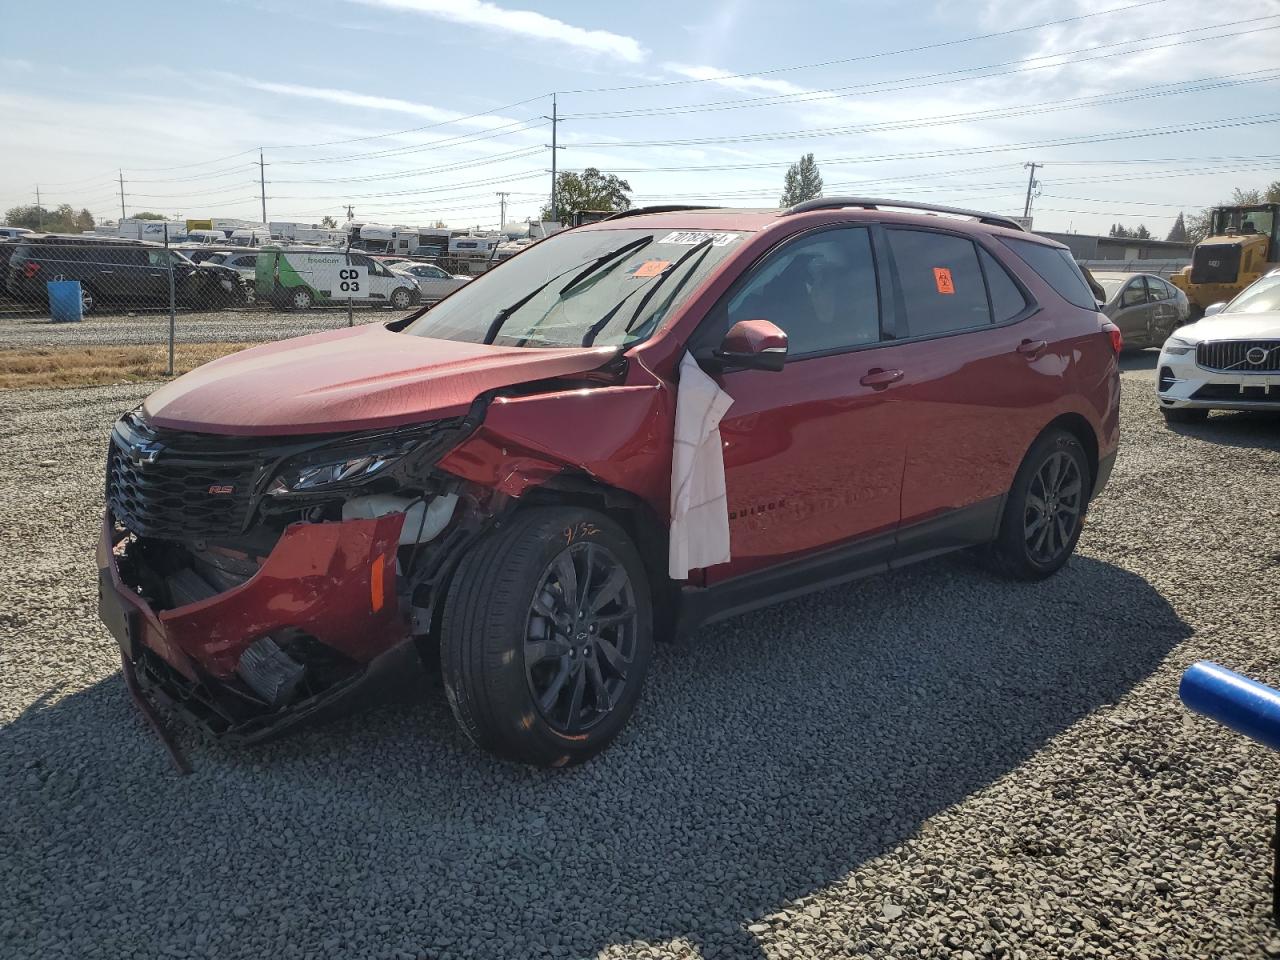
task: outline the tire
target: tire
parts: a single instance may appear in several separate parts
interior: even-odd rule
[[[1005,576],[1023,580],[1040,580],[1052,575],[1065,564],[1074,550],[1081,532],[1092,486],[1092,478],[1087,458],[1077,438],[1066,430],[1052,429],[1041,435],[1032,446],[1016,474],[1007,498],[997,538],[990,548],[988,556],[994,569]]]
[[[413,299],[413,293],[409,289],[402,287],[398,287],[393,290],[389,298],[389,301],[392,307],[398,310],[403,310],[407,309],[412,305]]]
[[[1178,408],[1162,407],[1161,411],[1167,423],[1180,424],[1203,423],[1207,418],[1210,410],[1203,408]]]
[[[509,523],[486,534],[461,560],[445,602],[441,628],[441,665],[448,700],[458,724],[475,744],[504,758],[543,767],[577,765],[602,751],[625,726],[638,700],[652,652],[652,609],[645,569],[637,550],[622,529],[605,515],[578,507],[538,507],[517,513]],[[571,602],[564,589],[567,580],[576,601],[601,600],[595,617],[574,617],[582,602]]]
[[[81,289],[82,311],[82,315],[87,316],[94,312],[99,304],[99,300],[91,287],[83,283]]]
[[[314,297],[310,289],[304,286],[300,286],[292,289],[287,296],[287,302],[292,310],[306,310],[311,308],[314,303]]]

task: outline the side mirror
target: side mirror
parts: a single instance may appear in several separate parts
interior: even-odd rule
[[[761,318],[736,322],[726,334],[719,348],[713,352],[713,357],[721,366],[774,371],[782,370],[786,361],[788,342],[786,333],[772,322]]]
[[[1207,317],[1215,315],[1221,312],[1226,307],[1226,302],[1220,302],[1209,305],[1205,308],[1203,316]]]

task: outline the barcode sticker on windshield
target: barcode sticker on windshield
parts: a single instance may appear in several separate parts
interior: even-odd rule
[[[658,240],[659,243],[683,245],[695,245],[710,239],[713,246],[726,246],[737,240],[742,235],[735,233],[696,231],[674,231]]]

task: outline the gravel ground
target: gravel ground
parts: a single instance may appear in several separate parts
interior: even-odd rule
[[[707,629],[691,651],[661,649],[633,726],[611,750],[583,768],[548,773],[504,765],[470,748],[453,726],[437,680],[425,679],[392,704],[258,750],[236,751],[186,742],[196,772],[180,779],[126,697],[111,642],[95,619],[93,554],[105,433],[112,417],[144,396],[141,387],[0,394],[7,458],[0,493],[0,871],[0,955],[18,957],[657,957],[1254,958],[1280,950],[1269,921],[1268,832],[1279,764],[1267,752],[1180,708],[1176,680],[1188,662],[1207,656],[1271,682],[1280,681],[1276,592],[1280,420],[1232,413],[1174,433],[1165,427],[1151,399],[1151,354],[1127,363],[1123,455],[1069,567],[1042,585],[1004,583],[953,557],[802,599]]]
[[[6,347],[88,346],[168,343],[169,319],[166,311],[139,311],[133,314],[93,315],[78,323],[54,323],[46,317],[25,317],[0,313],[0,344]],[[263,309],[228,309],[208,313],[178,312],[175,324],[176,340],[187,343],[268,341],[348,326],[346,309],[315,309],[304,312],[275,311]],[[358,309],[353,312],[353,323],[388,322],[403,314],[387,309]]]

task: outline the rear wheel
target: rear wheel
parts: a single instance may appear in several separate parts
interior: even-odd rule
[[[1077,438],[1066,430],[1054,429],[1041,435],[1033,445],[1019,469],[1008,495],[997,539],[989,551],[995,569],[1008,576],[1029,580],[1043,579],[1060,569],[1068,560],[1079,538],[1092,485],[1088,460]]]
[[[1210,410],[1202,408],[1180,408],[1162,407],[1161,411],[1167,423],[1183,424],[1204,422],[1208,416]]]
[[[82,311],[82,315],[88,315],[92,313],[96,307],[98,302],[92,289],[87,285],[82,284],[81,289]]]
[[[639,697],[652,650],[652,613],[645,570],[634,545],[618,525],[602,514],[580,508],[540,507],[518,514],[509,524],[486,535],[461,561],[445,604],[442,625],[441,660],[448,700],[459,725],[476,744],[508,759],[541,766],[580,764],[605,748],[625,726]]]

